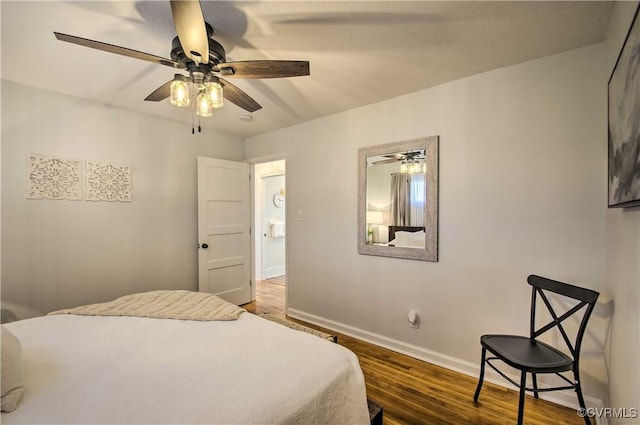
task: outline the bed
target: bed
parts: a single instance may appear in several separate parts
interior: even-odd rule
[[[363,375],[356,356],[346,348],[313,335],[291,329],[244,311],[237,314],[237,319],[209,320],[189,320],[121,315],[119,310],[105,316],[65,311],[59,314],[13,322],[2,326],[18,338],[22,347],[22,364],[24,371],[24,392],[14,412],[2,413],[2,424],[308,424],[370,424]],[[165,291],[172,293],[200,294],[187,291]]]
[[[425,248],[425,227],[407,226],[389,226],[389,246],[419,248]]]

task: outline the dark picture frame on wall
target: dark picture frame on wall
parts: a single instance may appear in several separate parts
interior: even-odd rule
[[[635,13],[625,40],[608,83],[608,207],[627,207],[640,206],[640,26],[638,15],[640,8],[640,4]]]

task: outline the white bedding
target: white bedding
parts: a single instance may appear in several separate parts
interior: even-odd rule
[[[364,379],[355,354],[345,348],[312,335],[290,329],[245,312],[236,321],[206,322],[130,317],[106,317],[63,315],[29,319],[4,325],[20,339],[24,353],[25,393],[15,412],[2,414],[3,424],[331,424],[369,424]]]
[[[413,232],[405,231],[399,231],[395,232],[395,238],[391,241],[389,243],[390,246],[411,248],[425,248],[425,230]]]

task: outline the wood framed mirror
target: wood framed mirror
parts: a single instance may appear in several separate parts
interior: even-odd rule
[[[360,254],[438,262],[438,135],[362,148],[358,152],[358,250]]]

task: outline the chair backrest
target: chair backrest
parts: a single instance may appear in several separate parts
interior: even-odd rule
[[[542,334],[552,329],[557,328],[561,334],[576,363],[578,362],[580,348],[587,324],[599,295],[596,291],[534,275],[530,275],[527,280],[532,287],[530,337],[532,340],[538,337]],[[559,294],[578,301],[578,304],[559,316],[551,304],[544,291]],[[542,299],[553,320],[537,329],[535,327],[536,301],[538,296]],[[574,341],[571,341],[561,322],[577,313],[585,307]]]

